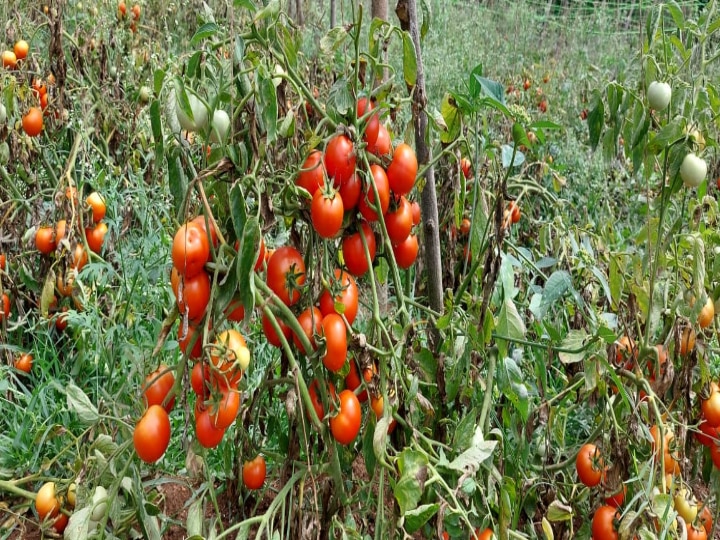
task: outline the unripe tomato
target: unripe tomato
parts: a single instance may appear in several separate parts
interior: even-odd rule
[[[244,484],[248,489],[255,490],[259,489],[263,486],[266,476],[266,464],[265,459],[262,455],[258,455],[254,459],[244,462],[242,475]]]
[[[336,441],[343,445],[347,445],[353,442],[359,431],[361,423],[361,405],[356,395],[351,391],[346,389],[339,394],[340,408],[336,415],[330,419],[330,426],[332,434]]]
[[[249,364],[250,356],[244,337],[236,329],[231,329],[221,332],[217,337],[211,355],[211,360],[217,371],[214,375],[216,379],[222,387],[227,387],[236,386]]]
[[[652,81],[648,87],[647,92],[649,107],[657,111],[661,111],[667,108],[671,100],[672,92],[670,85],[668,83],[657,81]]]
[[[187,96],[192,114],[192,118],[185,113],[180,106],[180,100],[176,98],[176,116],[182,128],[189,132],[203,131],[207,128],[208,122],[208,112],[206,107],[202,101],[193,93],[187,91]]]
[[[684,487],[680,487],[675,493],[673,500],[675,510],[684,520],[688,524],[692,524],[697,516],[698,512],[698,508],[697,503],[691,493]]]
[[[13,69],[16,67],[17,61],[17,57],[13,51],[5,50],[2,54],[2,64],[4,68]]]
[[[146,407],[153,405],[162,405],[168,413],[172,410],[175,402],[175,396],[172,396],[170,400],[164,405],[166,398],[173,388],[175,381],[175,377],[172,370],[162,363],[158,368],[147,376],[143,388],[143,396],[145,401]]]
[[[141,459],[148,463],[153,463],[160,459],[165,452],[169,444],[171,431],[169,419],[167,412],[159,405],[151,405],[145,412],[136,425],[133,434],[133,441],[136,452]]]
[[[686,187],[693,188],[698,187],[706,177],[707,173],[707,164],[704,160],[693,153],[688,153],[683,160],[680,169],[680,175]]]
[[[68,517],[60,513],[60,509],[62,505],[62,500],[56,494],[56,486],[54,482],[45,482],[37,492],[34,504],[40,521],[54,519],[52,526],[58,533],[62,533],[66,526],[68,521]]]
[[[713,300],[709,297],[700,312],[698,316],[698,324],[700,328],[704,329],[710,326],[715,315],[715,308]]]
[[[680,339],[679,352],[681,356],[686,356],[694,350],[696,342],[696,334],[693,328],[689,326],[682,327]]]

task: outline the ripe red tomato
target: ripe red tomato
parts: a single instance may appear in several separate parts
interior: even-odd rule
[[[306,309],[298,315],[297,319],[305,334],[309,340],[314,351],[317,347],[314,336],[315,334],[319,335],[322,331],[322,322],[323,316],[319,309],[313,306]],[[295,345],[300,351],[309,353],[309,351],[305,351],[299,337],[295,334],[293,334],[293,341]]]
[[[178,309],[181,314],[187,313],[188,318],[195,321],[200,319],[204,315],[210,298],[211,286],[209,275],[204,270],[192,277],[186,277],[179,282],[177,300]]]
[[[104,200],[102,196],[97,192],[92,192],[86,199],[86,203],[91,210],[92,214],[92,219],[94,223],[98,223],[105,217],[107,208]]]
[[[521,212],[519,207],[515,201],[509,201],[508,208],[510,212],[511,222],[514,224],[520,221],[521,216]]]
[[[35,237],[35,244],[37,248],[42,254],[47,255],[54,251],[57,246],[55,238],[55,231],[53,227],[48,226],[44,226],[37,229]]]
[[[0,254],[0,270],[4,271],[6,268],[6,255],[4,254]]]
[[[26,58],[29,51],[29,45],[27,41],[21,39],[14,44],[13,51],[15,55],[17,60],[22,60]]]
[[[708,397],[701,402],[701,408],[703,416],[709,426],[714,427],[720,426],[720,393],[714,386]]]
[[[358,207],[364,218],[368,221],[376,221],[378,217],[376,210],[375,193],[371,181],[376,186],[379,198],[380,208],[380,213],[384,215],[388,211],[390,200],[390,189],[387,175],[384,169],[377,164],[373,164],[370,168],[371,175],[368,176],[371,178],[366,184],[364,193],[359,200]]]
[[[339,193],[343,201],[343,207],[345,212],[348,212],[356,208],[361,196],[362,188],[362,183],[356,172],[347,180],[341,183]]]
[[[189,222],[200,227],[206,237],[208,241],[208,245],[213,244],[211,245],[218,246],[218,237],[216,228],[212,224],[208,217],[208,221],[210,226],[210,232],[208,236],[208,230],[206,225],[206,221],[205,215],[201,215],[203,214],[197,216]]]
[[[345,384],[346,388],[354,392],[361,384],[359,372],[355,360],[351,358],[350,362],[350,370],[348,374],[345,378]],[[364,390],[357,395],[358,399],[362,404],[368,399],[368,395],[367,390]]]
[[[698,519],[704,528],[707,534],[711,534],[713,526],[713,514],[707,504],[703,503],[701,508],[698,514]]]
[[[336,279],[331,282],[331,290],[325,289],[320,296],[319,301],[320,311],[324,317],[332,313],[339,313],[336,308],[336,304],[341,304],[345,307],[342,313],[351,326],[357,314],[358,308],[358,288],[355,280],[352,275],[339,269],[335,269],[334,274]],[[332,298],[331,291],[338,294]]]
[[[211,404],[209,408],[212,425],[217,429],[225,429],[231,425],[236,419],[239,410],[241,394],[236,388],[221,388],[219,399]]]
[[[236,322],[241,322],[244,320],[245,312],[242,302],[239,298],[233,299],[225,310],[226,315],[228,320]]]
[[[262,320],[262,328],[268,342],[272,345],[279,348],[282,347],[282,343],[269,318],[263,313]],[[283,335],[287,341],[290,338],[291,332],[290,328],[277,316],[276,319]]]
[[[474,530],[474,534],[470,538],[474,540],[475,536],[479,540],[493,540],[493,532],[491,528],[487,528],[481,532],[479,528]]]
[[[688,524],[687,531],[687,540],[707,540],[708,536],[706,531],[704,527],[697,527],[693,525]]]
[[[627,491],[627,486],[623,484],[616,493],[606,497],[605,500],[605,504],[612,507],[616,508],[620,508],[624,502]]]
[[[5,293],[3,293],[1,301],[2,306],[0,310],[0,321],[9,319],[10,313],[10,301],[9,296]]]
[[[204,230],[195,223],[189,222],[179,228],[174,238],[172,248],[172,259],[175,267],[181,275],[185,275],[186,278],[191,278],[199,274],[204,270],[204,265],[209,261],[210,251],[208,237]]]
[[[410,235],[413,224],[413,217],[411,205],[404,196],[401,196],[395,210],[388,211],[384,218],[389,238],[393,244],[398,244],[404,241]]]
[[[268,261],[267,268],[267,284],[286,305],[290,306],[296,303],[300,297],[300,292],[299,287],[305,283],[305,265],[302,257],[298,250],[291,246],[284,246],[275,250]]]
[[[191,358],[196,359],[202,357],[202,350],[203,342],[202,329],[197,326],[192,324],[188,324],[187,329],[183,337],[183,324],[180,324],[178,330],[178,336],[179,346],[182,352]],[[188,353],[188,348],[192,343],[192,348]]]
[[[138,4],[134,4],[131,9],[133,15],[133,19],[137,20],[140,18],[141,10],[140,6]]]
[[[407,269],[411,267],[417,258],[419,247],[417,235],[411,234],[402,242],[396,245],[393,245],[392,249],[398,266],[403,269]]]
[[[88,260],[88,255],[84,247],[80,242],[73,248],[72,267],[78,271],[79,271],[87,264]]]
[[[31,107],[26,115],[22,117],[22,128],[29,137],[36,137],[41,133],[43,126],[43,116],[41,108],[35,107]]]
[[[242,475],[244,485],[249,489],[254,490],[259,489],[263,486],[266,476],[266,463],[265,459],[262,455],[258,455],[254,459],[244,462]]]
[[[337,235],[342,225],[344,212],[343,198],[334,190],[328,193],[321,189],[316,191],[313,197],[311,207],[311,219],[313,227],[318,234],[324,238],[332,238]]]
[[[324,419],[325,414],[324,410],[318,389],[318,380],[314,379],[308,388],[309,396],[317,415],[320,420]],[[335,399],[336,395],[334,385],[330,382],[328,382],[328,391],[331,400]]]
[[[353,442],[359,432],[361,423],[361,405],[356,395],[350,390],[346,389],[339,393],[340,407],[339,412],[330,419],[330,426],[332,434],[336,441],[343,445],[347,445]]]
[[[225,429],[219,429],[213,426],[209,410],[208,409],[196,406],[195,409],[195,429],[197,439],[201,446],[209,449],[217,447],[221,442],[225,432]]]
[[[579,480],[585,485],[589,487],[597,486],[601,481],[604,469],[604,466],[601,454],[597,447],[594,444],[588,443],[582,446],[576,458],[576,468]]]
[[[619,519],[620,515],[616,508],[609,506],[602,506],[596,510],[592,522],[592,538],[598,540],[618,540],[619,536],[614,523]]]
[[[147,376],[143,387],[143,394],[146,406],[157,405],[163,406],[166,398],[172,389],[175,382],[175,378],[173,372],[165,364],[160,364],[159,368]],[[169,413],[173,408],[175,401],[175,396],[172,396],[170,400],[164,406],[165,410]]]
[[[33,363],[33,356],[28,353],[24,353],[16,358],[14,362],[14,367],[18,370],[26,373],[30,373]]]
[[[411,204],[412,215],[413,225],[416,226],[420,224],[421,218],[421,209],[420,205],[417,201],[413,201]]]
[[[324,157],[324,162],[325,168],[329,177],[333,178],[335,187],[338,187],[355,173],[356,159],[355,151],[351,140],[346,135],[340,134],[333,137],[327,144]]]
[[[713,464],[716,469],[720,469],[720,444],[716,443],[710,444],[710,454]]]
[[[394,150],[393,159],[388,167],[387,176],[391,190],[396,194],[400,195],[404,195],[410,192],[414,185],[418,168],[418,162],[414,151],[408,144],[402,143]]]
[[[323,365],[329,370],[333,372],[338,372],[344,367],[347,354],[347,337],[345,324],[342,318],[333,312],[322,318],[322,325],[321,332],[326,341],[326,352],[322,359]]]
[[[699,430],[695,434],[696,439],[704,446],[710,447],[714,444],[720,443],[720,428],[711,426],[703,417],[698,426]]]
[[[255,265],[254,270],[256,271],[260,271],[265,261],[266,255],[266,247],[263,236],[260,239],[260,244],[258,258]]]
[[[99,253],[101,252],[105,237],[108,231],[108,226],[104,223],[97,223],[94,227],[85,229],[85,233],[88,246],[94,253]]]
[[[307,190],[312,198],[324,183],[324,168],[322,162],[323,154],[318,150],[312,150],[304,162],[296,180],[296,185]]]
[[[391,141],[389,133],[383,124],[379,125],[377,140],[373,143],[368,143],[366,147],[367,151],[379,157],[390,154],[391,150]]]
[[[209,393],[209,386],[211,378],[210,369],[208,364],[204,362],[197,362],[193,367],[191,374],[191,386],[196,395],[203,401]]]
[[[468,179],[472,178],[473,173],[472,172],[472,165],[469,159],[465,157],[463,157],[460,162],[461,169],[463,174],[466,179]]]
[[[380,126],[379,114],[373,114],[366,120],[363,138],[367,144],[375,144],[378,138]],[[360,118],[374,109],[372,102],[366,97],[362,97],[357,102],[357,117]]]
[[[144,461],[148,463],[153,463],[161,458],[169,445],[171,429],[168,414],[160,405],[151,405],[145,412],[134,428],[133,438],[134,446],[137,454]]]
[[[360,226],[361,231],[365,238],[370,258],[369,263],[366,258],[360,231],[344,237],[342,241],[342,248],[345,265],[350,273],[358,277],[364,275],[369,269],[371,264],[375,257],[376,249],[376,243],[374,234],[370,226],[367,222],[363,221]]]

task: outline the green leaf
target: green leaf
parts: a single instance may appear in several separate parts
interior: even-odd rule
[[[602,97],[599,91],[595,90],[593,93],[593,101],[587,119],[591,149],[595,150],[597,148],[603,128],[605,113]]]
[[[353,97],[351,85],[346,77],[340,77],[332,86],[329,91],[327,103],[328,107],[334,108],[340,115],[346,115],[353,108]]]
[[[514,144],[519,147],[521,145],[528,147],[528,148],[532,146],[528,137],[526,129],[519,122],[515,122],[512,127],[512,136]]]
[[[276,89],[271,77],[259,77],[259,82],[258,95],[262,119],[267,137],[267,143],[270,144],[275,141],[277,133],[277,124],[278,110]]]
[[[345,26],[337,26],[333,28],[322,37],[320,41],[320,49],[323,56],[332,56],[348,37],[348,33]]]
[[[447,92],[443,98],[440,112],[442,116],[446,129],[440,133],[440,138],[443,143],[449,143],[454,141],[460,134],[462,122],[461,117],[454,98]]]
[[[187,72],[188,76],[193,78],[198,79],[202,78],[202,71],[201,73],[202,62],[204,55],[204,51],[198,50],[191,56],[188,62]]]
[[[486,78],[481,76],[477,73],[473,72],[471,79],[470,91],[473,97],[478,97],[481,93],[492,98],[501,104],[505,106],[505,94],[503,85],[498,82]]]
[[[603,273],[601,269],[596,266],[591,267],[591,271],[601,284],[606,297],[609,302],[612,303],[612,293],[608,281],[606,277]]]
[[[674,119],[657,132],[655,136],[650,138],[650,140],[647,146],[648,150],[656,154],[658,154],[663,151],[666,147],[683,137],[683,132],[682,119],[678,118]]]
[[[686,25],[685,22],[685,18],[682,10],[675,0],[671,0],[671,1],[663,5],[669,11],[674,22],[677,26],[679,30],[684,30]]]
[[[586,343],[589,337],[587,333],[584,329],[573,330],[575,329],[569,331],[561,343],[560,348],[579,352],[559,352],[558,356],[560,361],[565,365],[580,362],[585,358],[587,353],[585,349]]]
[[[501,148],[501,159],[503,168],[516,167],[521,166],[525,161],[525,157],[524,153],[519,150],[514,150],[515,147],[505,144]]]
[[[448,468],[462,473],[467,472],[474,473],[478,471],[481,465],[491,457],[499,441],[485,441],[483,435],[481,426],[476,426],[471,446],[459,455],[452,461],[448,464]]]
[[[415,48],[411,37],[408,32],[403,32],[403,72],[405,83],[410,87],[414,87],[417,79],[417,60]]]
[[[78,417],[84,424],[91,425],[97,422],[99,418],[97,409],[84,392],[72,381],[66,385],[65,389],[67,400],[67,407],[78,415]]]
[[[156,95],[160,95],[163,85],[164,80],[166,75],[165,71],[161,69],[157,69],[154,73],[153,79],[154,93]]]
[[[412,534],[419,530],[430,518],[436,514],[439,509],[439,504],[435,503],[418,506],[416,509],[410,511],[405,514],[405,530],[408,534]]]
[[[431,21],[430,8],[428,4],[427,0],[421,0],[421,9],[423,17],[420,31],[420,37],[421,41],[424,39],[429,29]]]
[[[177,75],[173,80],[175,91],[175,95],[176,103],[182,111],[186,115],[194,122],[194,117],[191,105],[190,105],[188,97],[183,80]]]
[[[213,22],[208,22],[199,28],[193,36],[190,42],[191,46],[196,46],[199,42],[212,36],[218,33],[219,29],[218,25]]]
[[[88,530],[93,509],[91,505],[85,507],[73,512],[71,515],[64,533],[64,538],[71,538],[75,540],[85,540],[88,536]]]
[[[497,335],[512,339],[520,339],[524,338],[526,332],[526,328],[522,319],[512,299],[506,298],[501,308],[497,318]],[[501,356],[504,356],[507,350],[507,341],[498,337],[498,344]]]
[[[157,162],[162,162],[164,159],[164,143],[162,131],[161,112],[161,106],[159,100],[155,99],[150,106],[150,113],[151,125],[155,149],[155,158]]]
[[[236,239],[241,240],[243,233],[247,219],[246,201],[240,184],[236,183],[230,191],[230,212]]]
[[[556,499],[550,503],[547,512],[547,519],[552,522],[556,522],[569,521],[573,518],[574,514],[572,507],[569,506]]]
[[[398,482],[394,485],[393,493],[398,503],[402,515],[416,508],[424,490],[424,485],[427,475],[427,467],[428,461],[426,456],[420,452],[408,449],[405,449],[398,458],[397,465],[401,476]]]
[[[545,285],[539,305],[535,306],[531,306],[531,310],[538,319],[542,319],[546,314],[548,309],[564,296],[568,290],[572,289],[572,282],[571,277],[568,272],[562,270],[558,270],[549,277]]]
[[[247,9],[251,12],[255,12],[257,8],[252,0],[234,0],[233,5],[235,7],[239,7]]]
[[[372,478],[373,477],[377,461],[374,451],[374,436],[375,430],[367,429],[363,430],[362,449],[365,465],[368,477]]]
[[[469,448],[471,446],[474,434],[474,430],[477,419],[477,412],[475,409],[471,409],[462,417],[453,431],[452,448],[462,450]]]
[[[271,17],[275,17],[279,14],[280,10],[279,0],[271,0],[265,7],[256,13],[253,19],[253,22],[256,23],[260,21]]]
[[[188,509],[186,524],[186,531],[189,536],[202,535],[203,531],[202,529],[203,521],[203,502],[202,498],[198,498],[192,503]]]
[[[167,159],[169,183],[170,193],[173,199],[175,211],[178,216],[187,192],[188,186],[187,180],[178,155],[174,155],[166,154]]]

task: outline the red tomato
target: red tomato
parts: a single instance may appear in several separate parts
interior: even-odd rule
[[[343,238],[342,243],[342,248],[345,264],[349,272],[355,276],[362,276],[368,271],[375,257],[376,247],[375,236],[370,226],[367,222],[363,221],[360,226],[363,235],[364,235],[370,258],[369,263],[365,255],[361,233],[357,232]]]
[[[703,416],[710,427],[716,427],[720,426],[720,393],[714,386],[707,399],[701,401],[701,408]]]
[[[339,393],[340,407],[339,412],[330,419],[330,426],[332,434],[336,441],[343,445],[347,445],[353,442],[359,432],[361,423],[361,405],[356,395],[350,390],[346,389]]]
[[[322,162],[323,154],[318,150],[312,150],[304,162],[296,180],[296,185],[305,189],[310,193],[311,199],[324,183],[324,168]]]
[[[619,519],[620,515],[616,508],[609,506],[602,506],[596,510],[592,522],[592,537],[596,540],[618,540],[619,536],[614,523]]]
[[[466,179],[468,179],[472,178],[473,173],[472,172],[472,165],[469,159],[464,157],[463,157],[460,162],[461,169],[463,174]]]
[[[509,212],[510,210],[511,222],[514,224],[520,221],[521,216],[521,212],[519,207],[515,201],[510,201],[508,206]]]
[[[710,454],[713,464],[716,469],[720,469],[720,444],[716,443],[710,444]]]
[[[195,224],[199,226],[205,235],[208,241],[208,244],[213,243],[211,244],[217,247],[218,243],[218,236],[216,228],[212,224],[212,223],[208,217],[208,221],[210,226],[210,232],[208,235],[206,224],[206,219],[204,215],[199,215],[189,222]]]
[[[318,390],[318,380],[314,379],[308,388],[308,392],[315,411],[319,419],[322,420],[325,415],[324,408]],[[328,381],[328,390],[331,401],[336,397],[334,385]]]
[[[143,387],[143,394],[146,406],[157,405],[163,406],[168,413],[172,410],[175,402],[175,396],[171,397],[167,404],[163,405],[175,382],[175,378],[173,372],[165,364],[160,364],[159,368],[147,376]]]
[[[319,335],[322,331],[322,322],[323,316],[319,309],[313,306],[312,308],[306,308],[297,318],[297,319],[304,331],[314,351],[317,347],[314,336],[315,334]],[[302,352],[308,352],[310,351],[305,351],[299,337],[295,333],[293,336],[293,341],[297,348]]]
[[[627,486],[623,484],[622,486],[616,493],[605,498],[606,505],[611,506],[615,508],[620,508],[624,502],[627,491]]]
[[[173,264],[180,274],[190,278],[200,274],[204,269],[204,265],[209,261],[210,251],[208,237],[204,230],[195,223],[190,222],[181,226],[174,237],[172,248],[172,256]]]
[[[239,410],[241,394],[236,388],[221,388],[219,399],[211,404],[209,408],[212,425],[217,429],[225,429],[231,425],[236,419]]]
[[[0,310],[0,322],[4,319],[6,320],[9,318],[11,309],[10,308],[10,301],[9,296],[5,293],[3,293],[2,298],[2,306]]]
[[[335,187],[338,187],[355,173],[356,159],[355,151],[351,140],[346,135],[340,134],[333,137],[328,143],[326,147],[324,159],[324,165],[329,177],[333,178]]]
[[[43,116],[41,108],[35,107],[31,107],[26,115],[22,117],[22,128],[29,137],[36,137],[41,133],[43,126]]]
[[[316,191],[312,201],[311,210],[311,219],[313,227],[320,236],[327,239],[336,236],[342,226],[344,211],[343,199],[335,190],[327,194],[321,189]]]
[[[160,459],[165,452],[169,444],[171,431],[168,414],[165,409],[159,405],[151,405],[145,412],[136,425],[133,434],[133,441],[136,452],[141,459],[148,463],[153,463]]]
[[[389,238],[393,244],[398,244],[404,241],[410,235],[413,224],[413,217],[411,205],[404,196],[401,196],[396,209],[388,212],[384,217]]]
[[[319,299],[319,305],[321,313],[325,317],[331,313],[339,313],[336,308],[336,304],[340,304],[345,307],[342,313],[351,326],[357,314],[358,308],[358,288],[355,280],[352,275],[339,269],[334,269],[335,280],[330,283],[331,290],[325,289],[322,293]],[[330,292],[337,293],[333,298]]]
[[[339,192],[343,202],[344,211],[348,212],[356,208],[361,196],[362,188],[362,183],[356,172],[350,178],[343,182],[341,184]]]
[[[18,370],[26,373],[30,373],[32,368],[33,362],[33,356],[28,353],[24,353],[16,358],[14,362],[14,367]]]
[[[583,484],[589,487],[597,486],[601,481],[604,469],[604,466],[601,455],[597,447],[593,444],[587,442],[580,450],[576,458],[576,468],[578,477]]]
[[[265,261],[266,253],[266,248],[263,236],[260,239],[260,245],[258,257],[254,269],[256,271],[260,271]]]
[[[391,150],[391,141],[390,136],[386,128],[381,124],[379,127],[377,139],[374,144],[368,143],[366,147],[367,151],[379,157],[390,154]]]
[[[290,246],[285,246],[275,250],[268,261],[267,268],[267,284],[286,305],[290,306],[296,303],[300,297],[300,292],[299,287],[305,283],[305,265],[302,257],[298,250]]]
[[[388,167],[387,176],[391,190],[396,194],[400,195],[404,195],[410,192],[414,185],[418,168],[418,162],[414,151],[408,144],[402,143],[394,150],[393,159]]]
[[[195,407],[195,427],[197,439],[201,446],[209,449],[217,447],[221,442],[225,432],[225,429],[219,429],[213,426],[209,410],[204,408]]]
[[[367,144],[375,144],[378,138],[380,126],[379,114],[373,114],[366,120],[363,138]],[[357,117],[360,118],[374,109],[372,102],[366,97],[362,97],[357,102]]]
[[[491,540],[493,537],[493,532],[491,528],[487,528],[481,532],[479,528],[474,530],[474,536],[472,535],[469,537],[474,540],[475,536],[479,540]]]
[[[390,201],[390,189],[387,175],[384,169],[377,164],[373,164],[370,168],[372,181],[377,189],[380,206],[380,213],[384,215],[388,209]],[[358,204],[359,209],[364,218],[368,221],[375,221],[379,218],[376,211],[375,192],[370,180],[366,184],[365,191]]]
[[[708,505],[703,502],[701,510],[699,510],[698,517],[699,522],[703,525],[707,534],[711,534],[713,526],[713,515]]]
[[[197,362],[193,367],[191,374],[191,386],[196,395],[203,401],[209,393],[209,386],[211,378],[210,369],[208,364],[204,362]]]
[[[272,345],[279,348],[282,347],[282,343],[269,318],[263,313],[262,320],[262,328],[268,342]],[[290,328],[278,317],[276,317],[277,322],[286,340],[290,339],[291,332]]]
[[[191,358],[196,359],[202,357],[202,350],[203,342],[202,329],[197,326],[192,324],[188,324],[187,330],[183,336],[184,325],[180,323],[178,330],[178,336],[179,346],[182,352]],[[191,344],[193,346],[188,353],[188,348]]]
[[[108,231],[108,226],[104,223],[98,223],[92,228],[86,228],[85,233],[88,246],[94,253],[99,253],[101,252],[105,237]]]
[[[345,384],[346,388],[354,392],[361,384],[360,376],[355,360],[351,359],[350,362],[350,370],[348,374],[345,379]],[[367,390],[364,390],[358,394],[357,394],[359,402],[363,403],[367,400],[368,396]]]
[[[687,540],[707,540],[708,536],[706,531],[704,527],[695,527],[695,525],[688,525],[687,530]]]
[[[411,233],[403,242],[393,246],[392,249],[397,263],[400,268],[407,269],[411,267],[417,258],[419,247],[417,236]]]
[[[244,320],[245,312],[242,302],[239,298],[234,298],[230,303],[226,309],[225,312],[228,320],[236,322],[241,322]]]
[[[6,255],[4,254],[0,254],[0,270],[4,270],[3,271],[6,269]]]
[[[323,365],[329,370],[333,372],[337,372],[341,370],[345,364],[347,353],[347,337],[345,324],[342,318],[333,312],[322,318],[322,325],[321,332],[326,341],[326,352],[322,359]]]
[[[37,229],[35,237],[35,244],[37,248],[42,254],[47,255],[54,251],[57,246],[55,238],[55,231],[53,227],[48,226],[44,226]]]
[[[242,474],[244,485],[249,489],[254,490],[259,489],[263,486],[266,476],[266,463],[265,459],[262,455],[258,455],[252,460],[244,462]]]
[[[413,201],[411,204],[412,215],[413,225],[416,226],[420,224],[421,218],[421,209],[420,205],[417,201]]]
[[[177,302],[178,308],[181,314],[187,313],[189,320],[198,320],[204,315],[210,298],[211,286],[209,275],[204,270],[190,278],[186,277],[179,282]]]
[[[709,447],[720,442],[720,428],[711,426],[705,419],[701,419],[698,427],[699,431],[695,432],[696,439],[703,445]]]

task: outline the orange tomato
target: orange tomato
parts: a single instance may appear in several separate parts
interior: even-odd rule
[[[17,369],[26,373],[30,373],[32,367],[33,361],[33,356],[28,353],[24,353],[15,359],[14,366]]]
[[[5,50],[2,54],[2,63],[4,68],[12,69],[16,67],[17,61],[17,57],[13,51]]]
[[[26,58],[29,51],[29,45],[26,41],[21,39],[15,43],[14,47],[14,51],[13,51],[15,55],[17,60],[21,60]]]
[[[26,115],[22,119],[22,127],[26,134],[31,137],[36,137],[41,133],[43,126],[43,119],[42,110],[37,107],[31,107]]]

